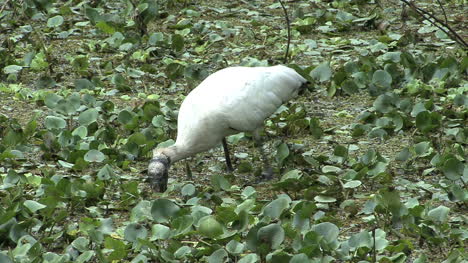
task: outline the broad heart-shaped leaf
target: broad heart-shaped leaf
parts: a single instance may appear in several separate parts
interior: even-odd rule
[[[451,180],[458,180],[462,175],[465,168],[464,164],[462,162],[455,158],[450,158],[444,162],[442,169],[443,172],[446,177]]]
[[[94,108],[91,108],[81,113],[78,118],[78,121],[81,125],[86,126],[96,121],[98,116],[98,110]]]
[[[88,162],[101,162],[105,159],[105,155],[101,152],[98,150],[92,149],[87,152],[84,157],[84,160]]]
[[[207,258],[208,263],[212,263],[225,262],[225,261],[228,257],[228,254],[222,247],[214,252],[208,257]]]
[[[329,81],[332,75],[332,71],[330,67],[328,62],[325,62],[319,65],[310,72],[310,76],[314,79],[320,82],[322,82]]]
[[[418,113],[416,117],[416,127],[423,133],[427,133],[432,131],[439,126],[440,126],[440,121],[442,117],[439,113],[435,112],[421,111],[423,112]]]
[[[288,197],[284,196],[280,196],[280,197],[266,205],[263,210],[263,215],[268,217],[271,219],[277,219],[280,217],[284,210],[285,210],[290,207],[289,206],[291,201]]]
[[[49,93],[45,96],[44,101],[44,103],[48,108],[53,109],[54,109],[59,101],[63,99],[63,97],[58,95],[54,93]]]
[[[217,174],[213,174],[211,177],[211,183],[215,190],[220,191],[218,190],[223,190],[227,191],[228,190],[231,188],[231,184],[229,182],[226,178],[222,176]]]
[[[345,93],[349,94],[350,95],[357,93],[359,91],[359,87],[358,86],[355,82],[354,80],[346,80],[341,83],[341,87]]]
[[[152,215],[154,220],[158,223],[168,223],[171,218],[175,216],[179,212],[180,208],[180,207],[170,200],[166,199],[158,199],[153,202],[153,204],[151,209],[151,213]]]
[[[93,83],[87,79],[77,79],[74,81],[75,89],[79,91],[85,89],[90,90],[94,90],[95,88],[95,87],[94,83]]]
[[[393,108],[393,98],[390,96],[386,94],[382,94],[374,101],[373,105],[376,110],[382,113],[386,113],[390,112]]]
[[[198,230],[200,234],[209,238],[214,238],[219,236],[224,233],[223,228],[223,226],[218,222],[214,216],[210,215],[204,217],[199,220],[199,225]]]
[[[430,219],[439,223],[443,223],[447,221],[448,215],[449,211],[450,213],[450,208],[449,208],[442,205],[438,207],[433,209],[428,212],[428,216]]]
[[[139,238],[141,239],[145,239],[147,236],[148,232],[146,228],[140,224],[136,223],[131,223],[125,228],[124,235],[125,240],[132,242],[136,242]]]
[[[3,70],[5,74],[15,74],[19,73],[22,69],[23,68],[22,66],[14,65],[10,65],[5,67],[4,68]]]
[[[28,208],[30,211],[34,213],[39,210],[47,207],[47,206],[38,202],[31,200],[27,200],[23,203],[24,205],[24,206]]]
[[[47,24],[48,27],[58,27],[63,24],[64,20],[62,16],[58,15],[48,19]]]
[[[339,228],[335,225],[333,223],[327,222],[323,222],[312,227],[312,230],[322,236],[327,242],[328,243],[336,242],[339,232]]]
[[[391,83],[392,83],[392,79],[391,75],[387,72],[383,70],[376,70],[373,75],[372,79],[372,83],[377,86],[386,88],[390,87]]]
[[[282,227],[278,224],[271,224],[260,228],[257,233],[257,240],[261,243],[266,244],[270,250],[273,250],[279,247],[284,240],[285,234],[285,233]]]
[[[415,145],[414,148],[416,155],[420,157],[424,157],[429,155],[432,151],[430,151],[431,142],[424,141]]]
[[[66,121],[62,118],[54,116],[47,116],[45,119],[45,125],[47,129],[51,130],[55,129],[60,130],[65,128],[66,126]]]

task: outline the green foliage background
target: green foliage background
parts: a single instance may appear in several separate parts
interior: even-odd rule
[[[276,181],[265,183],[256,183],[263,165],[248,133],[230,136],[227,141],[234,149],[236,170],[232,175],[224,171],[222,153],[218,148],[171,167],[169,190],[164,194],[153,193],[145,181],[145,167],[154,147],[172,144],[176,134],[178,107],[186,94],[212,72],[231,65],[262,66],[282,63],[287,40],[287,29],[281,6],[278,1],[200,1],[128,0],[108,1],[2,0],[0,8],[0,262],[374,262],[466,262],[468,179],[467,152],[468,60],[466,52],[437,28],[402,9],[399,1],[295,1],[287,3],[292,31],[289,64],[312,82],[311,88],[304,95],[281,107],[265,124],[266,152],[274,163]],[[465,0],[442,1],[448,22],[458,33],[463,31],[463,18],[467,12]],[[436,14],[441,13],[439,1],[418,1],[417,5]]]

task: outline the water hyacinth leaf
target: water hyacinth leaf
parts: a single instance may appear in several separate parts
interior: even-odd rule
[[[176,216],[180,209],[180,207],[170,200],[166,199],[158,199],[153,202],[153,204],[151,209],[151,213],[152,215],[154,220],[158,223],[168,223],[171,218],[175,216]]]
[[[211,177],[211,181],[210,179],[212,185],[217,191],[222,190],[226,191],[230,189],[231,188],[231,184],[229,182],[226,178],[222,176],[217,174],[213,174]]]
[[[131,223],[125,228],[124,232],[124,236],[125,240],[132,242],[135,242],[139,240],[137,239],[144,239],[147,237],[148,233],[147,229],[143,226],[141,224],[135,223]]]
[[[97,175],[97,178],[100,180],[108,180],[116,175],[114,171],[110,165],[106,164],[106,165],[102,167],[99,171]]]
[[[263,215],[268,217],[272,219],[279,219],[279,218],[283,212],[284,211],[289,208],[290,202],[289,198],[283,197],[279,197],[268,204],[264,207],[263,211]]]
[[[432,151],[430,151],[430,149],[431,143],[426,141],[418,143],[414,146],[415,154],[419,157],[424,157],[429,155]]]
[[[317,81],[322,82],[329,81],[331,78],[332,74],[332,70],[330,67],[328,62],[325,62],[319,65],[310,72],[310,76]]]
[[[39,210],[47,207],[47,206],[38,202],[31,200],[27,200],[22,204],[26,207],[32,212],[34,213]]]
[[[48,27],[58,27],[63,24],[64,20],[64,18],[62,16],[58,15],[48,19],[47,24]]]
[[[5,67],[4,66],[3,72],[6,74],[17,74],[21,71],[23,67],[22,66],[14,65],[10,65]]]
[[[96,121],[98,116],[98,110],[94,108],[91,108],[87,110],[82,112],[78,117],[78,121],[81,125],[86,126]]]
[[[354,94],[358,92],[359,92],[359,87],[354,80],[346,80],[341,83],[341,86],[344,92],[350,95]]]
[[[271,224],[260,228],[257,233],[257,240],[258,240],[269,247],[268,248],[272,250],[278,248],[284,240],[285,234],[285,232],[282,227],[278,224]]]
[[[465,167],[465,166],[462,162],[455,158],[451,158],[447,160],[446,160],[443,165],[442,170],[445,176],[449,179],[454,181],[460,179],[460,178],[463,174]]]
[[[329,243],[336,242],[339,232],[339,228],[335,225],[332,223],[328,222],[324,222],[313,226],[311,230],[317,233],[321,236]]]
[[[45,119],[45,125],[47,129],[52,130],[60,130],[65,128],[66,126],[66,122],[63,118],[54,116],[47,116]]]
[[[277,162],[279,166],[282,166],[284,160],[288,157],[290,152],[289,151],[288,145],[285,143],[281,143],[277,148],[277,152],[275,157]]]
[[[121,240],[115,239],[109,236],[105,237],[104,246],[107,249],[113,250],[112,251],[107,258],[108,260],[115,261],[113,260],[118,261],[123,259],[128,253],[126,244]]]
[[[388,86],[389,88],[392,83],[392,79],[391,75],[387,72],[383,70],[376,70],[373,75],[372,79],[372,83],[377,86],[387,88]]]
[[[357,180],[353,180],[348,182],[347,182],[342,186],[345,188],[355,188],[359,187],[362,183],[361,181]]]
[[[382,94],[374,101],[373,105],[376,110],[382,113],[386,113],[390,112],[393,108],[393,98],[390,96],[386,94]]]
[[[220,248],[214,252],[208,257],[207,258],[207,262],[210,263],[227,262],[225,261],[228,256],[228,254],[224,249]]]
[[[444,223],[447,221],[449,212],[450,212],[450,208],[449,208],[442,205],[438,207],[433,209],[428,212],[428,217],[432,220],[439,223]]]
[[[101,152],[98,150],[92,149],[87,152],[84,157],[84,160],[88,162],[99,162],[97,163],[104,161],[105,157],[105,155]]]
[[[181,246],[181,247],[177,249],[174,253],[174,257],[177,259],[182,259],[188,255],[192,254],[191,253],[191,248],[188,246]]]
[[[316,196],[315,195],[314,199],[316,202],[323,203],[332,203],[337,201],[337,199],[333,197],[326,196],[320,195]]]
[[[326,165],[322,167],[322,172],[325,173],[339,173],[343,170],[341,168],[334,166]]]
[[[190,197],[195,195],[196,193],[196,189],[194,185],[192,184],[187,184],[182,187],[181,192],[182,196]]]
[[[230,254],[237,255],[241,254],[244,250],[244,244],[241,243],[235,240],[232,240],[227,243],[229,244],[226,244],[226,249]]]
[[[199,223],[198,232],[202,235],[209,238],[215,238],[223,234],[223,226],[218,222],[214,216],[209,215],[200,219]]]
[[[173,34],[171,37],[171,44],[173,49],[178,52],[181,51],[184,47],[184,37],[178,34]]]
[[[90,242],[89,239],[88,239],[84,237],[78,237],[78,238],[74,240],[71,244],[74,248],[81,252],[84,252],[88,250],[88,246]]]
[[[237,262],[240,263],[255,263],[259,262],[258,255],[256,254],[251,253],[249,254],[243,255],[243,257]]]
[[[161,224],[154,224],[152,227],[152,235],[150,238],[151,241],[158,240],[164,240],[168,239],[171,235],[171,228]]]

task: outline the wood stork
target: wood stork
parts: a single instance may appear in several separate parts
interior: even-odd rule
[[[166,148],[158,148],[153,150],[153,157],[149,163],[148,170],[149,181],[156,191],[163,192],[167,189],[168,171],[170,165],[180,160],[212,148],[223,142],[228,169],[232,169],[224,137],[241,132],[254,132],[263,126],[264,120],[273,114],[278,107],[296,95],[308,81],[292,69],[282,65],[268,67],[229,67],[216,72],[209,76],[198,86],[190,92],[181,105],[178,116],[178,132],[175,144]]]

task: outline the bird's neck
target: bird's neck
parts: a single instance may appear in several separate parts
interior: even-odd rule
[[[153,150],[153,157],[155,157],[161,154],[165,155],[165,156],[170,158],[170,162],[171,164],[176,162],[182,159],[186,158],[191,155],[191,153],[188,148],[187,150],[186,148],[176,144],[165,148],[161,148]]]

